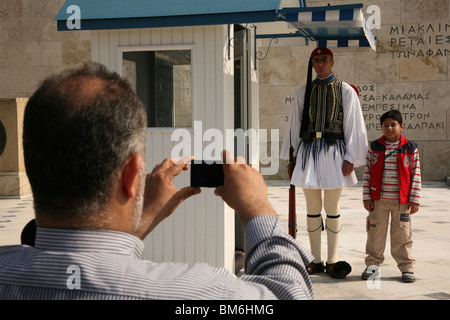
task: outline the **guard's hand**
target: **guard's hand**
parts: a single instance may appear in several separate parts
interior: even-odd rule
[[[235,209],[240,219],[241,223],[245,226],[248,220],[257,215],[269,215],[278,216],[268,200],[267,187],[264,180],[259,172],[246,164],[244,159],[240,157],[234,159],[230,151],[223,151],[224,185],[215,189],[215,194],[221,197],[231,208]]]
[[[171,214],[183,201],[191,196],[201,192],[200,188],[186,187],[178,190],[173,183],[173,178],[177,176],[180,172],[189,168],[188,165],[193,159],[193,157],[188,157],[180,161],[173,159],[165,159],[162,163],[155,166],[152,172],[147,175],[146,178],[143,209],[141,223],[135,235],[143,240],[157,225]]]
[[[292,179],[292,175],[294,171],[296,163],[296,157],[293,158],[293,163],[291,166],[290,160],[287,165],[287,170],[289,179]]]
[[[354,167],[353,163],[348,162],[350,161],[345,160],[343,164],[342,169],[343,176],[347,176],[347,175],[351,174],[354,168]]]

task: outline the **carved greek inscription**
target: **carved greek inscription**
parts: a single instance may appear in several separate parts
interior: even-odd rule
[[[416,140],[445,139],[446,133],[446,120],[440,115],[438,111],[427,110],[424,106],[425,102],[431,99],[431,93],[427,92],[408,90],[399,88],[398,90],[391,88],[389,93],[381,92],[377,88],[377,84],[365,84],[363,85],[357,85],[360,95],[360,102],[363,115],[369,137],[373,137],[381,134],[381,129],[380,118],[382,114],[392,109],[397,109],[402,112],[404,128],[408,133],[408,136]],[[292,105],[293,97],[284,97],[284,104],[288,105]],[[288,122],[288,115],[286,115],[284,121]]]
[[[390,26],[389,36],[390,35],[389,43],[391,48],[389,51],[392,58],[407,58],[416,57],[420,58],[431,57],[445,57],[450,56],[450,23],[437,22],[435,23],[402,25],[396,25]]]
[[[412,130],[407,134],[414,134],[416,140],[428,140],[430,136],[436,137],[440,134],[445,135],[445,128],[446,124],[445,120],[435,114],[431,111],[425,110],[424,106],[424,102],[431,99],[431,93],[427,92],[392,90],[396,93],[385,93],[377,91],[375,83],[367,85],[361,85],[357,86],[360,93],[360,102],[368,134],[380,133],[381,129],[380,118],[382,114],[392,109],[399,109],[402,113],[404,126],[405,130]]]

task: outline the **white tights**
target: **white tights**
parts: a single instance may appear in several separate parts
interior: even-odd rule
[[[323,190],[324,199],[323,201],[323,205],[326,215],[327,244],[328,248],[327,255],[327,263],[332,264],[338,261],[337,253],[341,224],[339,202],[342,190],[342,188],[336,188],[338,189],[327,190]],[[324,228],[321,215],[322,207],[322,189],[303,189],[306,201],[307,221],[307,228],[309,236],[311,248],[311,252],[314,257],[314,263],[322,262],[321,249],[321,233]]]

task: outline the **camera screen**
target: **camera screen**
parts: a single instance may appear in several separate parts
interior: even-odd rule
[[[223,185],[224,179],[223,167],[222,163],[216,163],[216,162],[209,164],[204,161],[201,163],[191,163],[191,187],[217,187]]]

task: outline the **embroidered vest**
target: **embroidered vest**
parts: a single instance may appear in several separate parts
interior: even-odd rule
[[[304,101],[306,102],[303,110],[300,136],[305,143],[311,143],[314,138],[321,138],[325,139],[326,143],[330,145],[335,143],[337,139],[344,140],[343,121],[344,117],[342,105],[342,81],[336,78],[332,75],[330,81],[323,81],[316,79],[312,82],[310,96]]]
[[[403,136],[401,136],[399,147],[397,151],[397,166],[399,185],[400,203],[408,203],[409,201],[411,181],[411,175],[413,166],[414,152],[418,146],[414,142],[410,142]],[[370,177],[370,189],[372,200],[379,200],[381,193],[381,184],[384,166],[385,154],[386,146],[384,136],[379,139],[371,142],[372,160],[370,167],[371,174]]]

